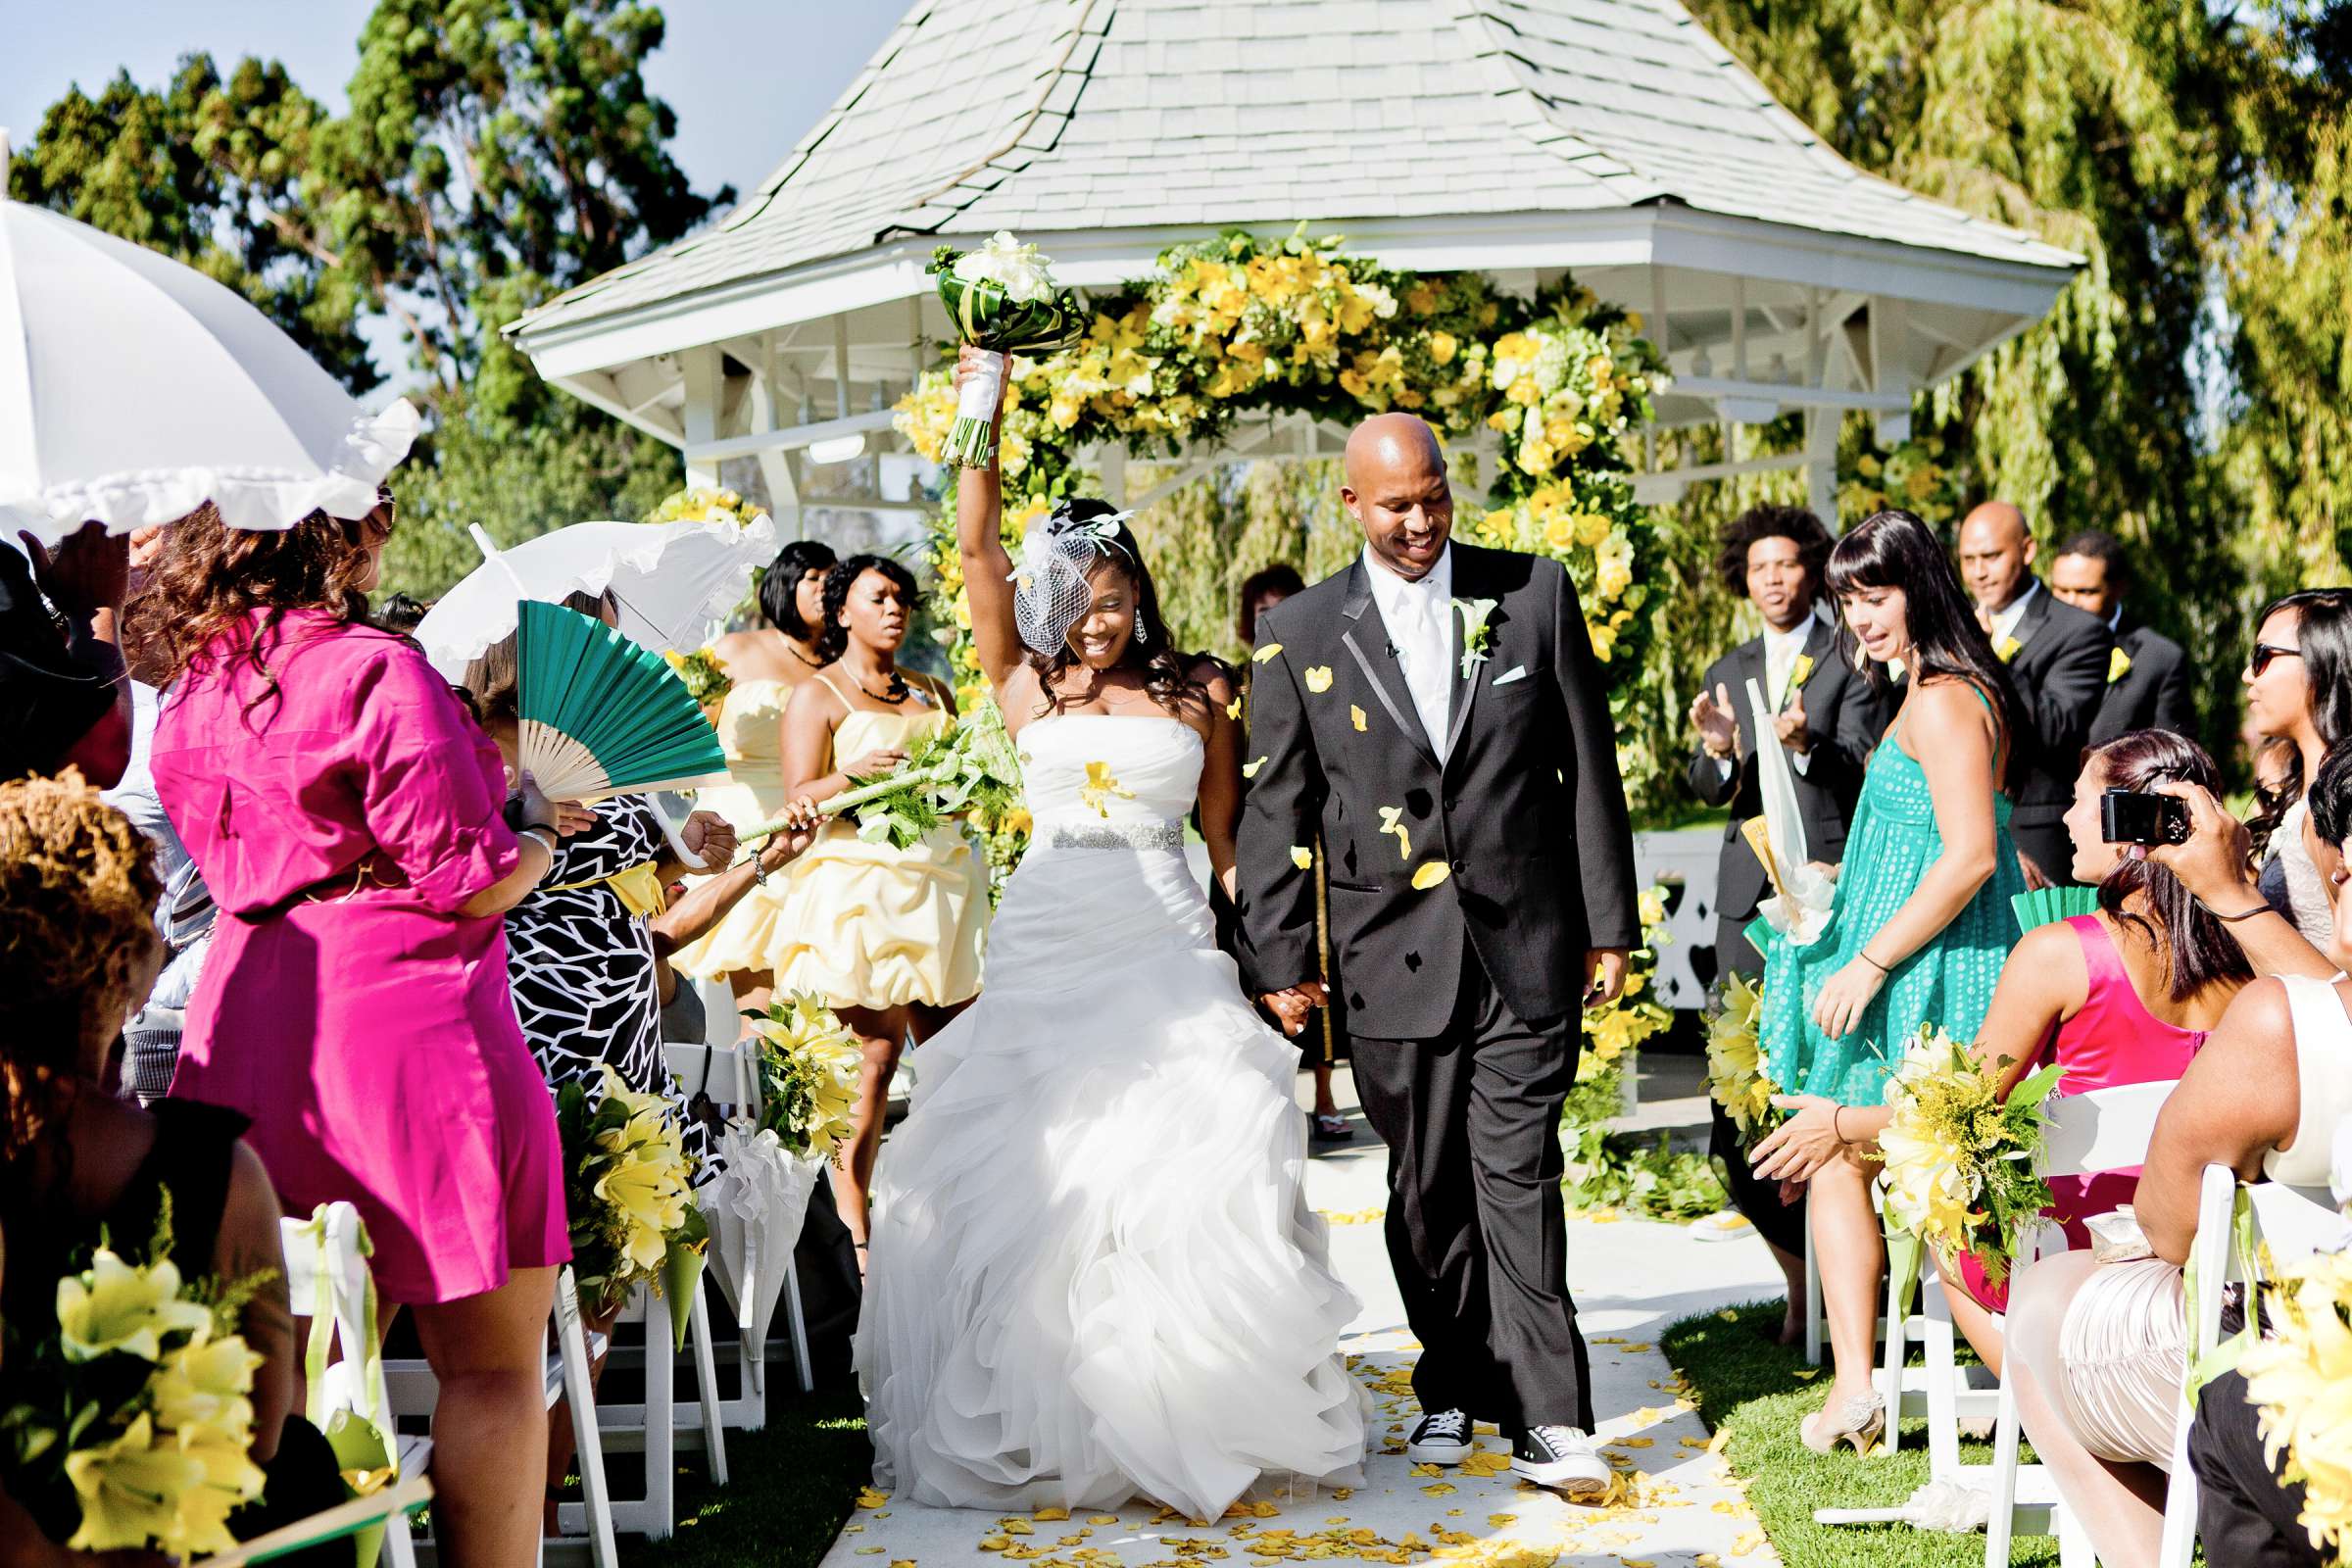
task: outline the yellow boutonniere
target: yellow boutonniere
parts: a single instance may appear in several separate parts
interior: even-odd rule
[[[1996,656],[2005,663],[2011,662],[2022,649],[2022,642],[2013,635],[2001,639],[1995,648]]]
[[[1106,819],[1108,803],[1111,798],[1134,799],[1133,792],[1122,785],[1110,771],[1107,762],[1090,761],[1086,763],[1087,781],[1081,792],[1083,803]]]
[[[2107,679],[2110,684],[2120,681],[2131,670],[2132,662],[2126,650],[2119,646],[2112,651]]]
[[[1794,692],[1802,688],[1815,668],[1815,662],[1811,656],[1800,653],[1792,664],[1788,677],[1788,692]]]

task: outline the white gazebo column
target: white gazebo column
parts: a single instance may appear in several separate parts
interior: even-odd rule
[[[696,447],[717,439],[722,388],[721,351],[713,344],[704,344],[681,350],[678,355],[682,375],[682,432],[686,443],[685,483],[688,488],[717,487],[719,469],[717,460],[694,456]]]

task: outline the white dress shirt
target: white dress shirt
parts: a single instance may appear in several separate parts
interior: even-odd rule
[[[2027,609],[2040,589],[2037,579],[2029,577],[2027,587],[2005,608],[1992,617],[1990,637],[1996,652],[2006,640],[2015,634],[2015,629]]]
[[[1418,581],[1402,578],[1376,559],[1367,545],[1362,559],[1390,646],[1396,651],[1414,709],[1441,761],[1446,754],[1454,671],[1450,668],[1452,602],[1450,544]]]
[[[1788,707],[1789,678],[1810,638],[1821,609],[1817,604],[1815,612],[1785,632],[1767,626],[1763,633],[1765,661],[1765,696],[1776,713]],[[1804,773],[1809,769],[1810,755],[1809,751],[1789,753],[1790,761],[1797,772]],[[1718,776],[1728,779],[1734,770],[1733,759],[1717,758]],[[1745,714],[1745,693],[1736,692],[1732,694],[1735,714]]]

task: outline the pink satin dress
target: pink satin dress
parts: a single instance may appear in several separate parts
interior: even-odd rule
[[[2054,1094],[2063,1095],[2178,1078],[2207,1037],[2207,1031],[2182,1029],[2157,1020],[2140,1001],[2108,929],[2092,914],[2067,919],[2080,944],[2087,970],[2087,995],[2082,1009],[2059,1025],[2026,1064],[2029,1074],[2055,1058],[2066,1070]],[[2045,1213],[2062,1223],[2073,1247],[2087,1248],[2091,1240],[2082,1221],[2131,1202],[2140,1170],[2134,1167],[2049,1180],[2055,1201]],[[1956,1280],[1980,1303],[1995,1313],[2006,1311],[2006,1284],[1991,1286],[1973,1255],[1957,1258]]]
[[[560,1152],[549,1092],[521,1033],[510,989],[503,918],[458,916],[460,906],[513,871],[520,851],[501,815],[507,791],[500,756],[414,644],[311,611],[287,615],[266,650],[270,675],[221,655],[254,633],[246,629],[218,641],[165,701],[151,761],[159,798],[217,899],[220,916],[187,1017],[172,1096],[229,1107],[252,1119],[247,1135],[290,1214],[306,1215],[320,1201],[352,1200],[369,1228],[377,1289],[392,1302],[435,1304],[498,1288],[512,1268],[549,1266],[568,1259]]]

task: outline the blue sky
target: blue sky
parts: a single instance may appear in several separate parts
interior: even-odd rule
[[[726,181],[745,191],[756,185],[828,106],[879,44],[910,0],[666,0],[667,41],[648,65],[650,83],[676,111],[680,127],[673,147],[697,188],[708,191]],[[92,92],[125,66],[143,85],[160,85],[183,54],[208,49],[224,65],[248,53],[282,60],[305,91],[340,110],[368,0],[0,0],[0,122],[20,145],[31,138],[45,107],[75,82]]]

